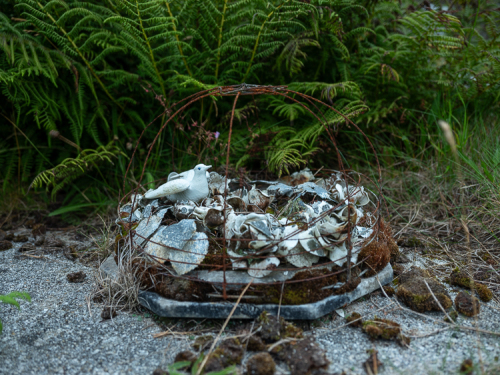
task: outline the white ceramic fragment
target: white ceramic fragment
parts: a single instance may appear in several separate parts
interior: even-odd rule
[[[194,219],[186,219],[174,224],[166,227],[162,227],[151,239],[148,243],[145,249],[145,252],[151,255],[165,259],[168,259],[171,251],[175,249],[183,249],[187,244],[187,243],[193,236],[196,231],[196,225]]]
[[[288,226],[280,227],[276,228],[273,232],[275,238],[278,243],[279,249],[286,252],[292,249],[297,246],[298,241],[300,232],[297,225],[290,225]]]
[[[308,252],[298,243],[296,247],[286,252],[286,254],[279,250],[279,253],[286,256],[281,259],[285,259],[290,263],[296,267],[301,268],[306,267],[310,267],[314,264],[318,262],[320,258],[317,256]]]
[[[280,263],[279,259],[275,257],[269,257],[259,261],[254,261],[249,265],[248,274],[253,277],[257,278],[261,278],[269,275]]]
[[[267,188],[268,194],[272,195],[281,196],[290,196],[294,193],[295,189],[293,187],[286,185],[282,183],[279,183],[272,185]]]
[[[174,205],[173,212],[175,217],[179,220],[187,219],[191,214],[195,210],[196,206],[193,202],[178,202]]]
[[[345,241],[339,245],[334,247],[330,250],[329,255],[330,260],[339,266],[341,266],[348,260],[344,257],[346,257],[348,252],[347,250]]]
[[[316,195],[323,199],[331,199],[330,195],[327,190],[324,189],[312,182],[307,182],[297,186],[297,189],[302,191],[303,193],[307,193],[311,194]]]
[[[299,240],[302,247],[311,254],[321,257],[326,255],[325,251],[322,247],[321,243],[315,238],[313,228],[300,232],[299,236]]]
[[[188,240],[182,251],[174,250],[170,249],[169,256],[172,266],[178,275],[183,275],[197,267],[204,259],[208,251],[209,244],[207,234],[196,232],[189,241]]]
[[[164,208],[159,211],[153,215],[149,217],[142,220],[139,224],[135,230],[136,234],[137,234],[134,238],[135,243],[140,246],[143,246],[146,241],[159,227],[163,218],[169,209],[170,208]]]
[[[225,180],[225,176],[221,176],[221,175],[215,172],[211,172],[210,175],[208,182],[209,189],[212,196],[215,195],[224,195],[226,183]],[[229,179],[228,178],[227,184],[229,184],[231,180]]]

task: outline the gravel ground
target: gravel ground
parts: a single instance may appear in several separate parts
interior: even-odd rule
[[[160,331],[151,318],[127,313],[119,313],[114,319],[102,321],[101,317],[102,305],[91,303],[90,312],[85,298],[91,293],[95,269],[66,259],[63,255],[43,255],[48,259],[39,259],[27,257],[15,257],[18,253],[16,249],[0,252],[0,295],[15,291],[28,291],[32,298],[32,303],[21,301],[21,310],[9,305],[0,304],[0,317],[4,325],[4,330],[0,338],[0,374],[9,374],[151,374],[155,368],[172,362],[178,351],[188,349],[186,340],[176,340],[172,338],[154,339],[151,334]],[[69,283],[66,278],[66,274],[83,270],[87,275],[87,280],[82,283]]]
[[[0,317],[4,324],[4,331],[0,338],[0,374],[7,374],[151,374],[155,368],[172,363],[177,351],[189,349],[190,340],[186,337],[154,339],[151,335],[161,330],[152,318],[121,312],[114,319],[102,321],[101,317],[102,305],[91,302],[89,306],[86,298],[91,292],[95,269],[67,259],[59,254],[44,255],[45,259],[18,257],[17,247],[0,253],[0,295],[16,290],[30,292],[32,303],[21,302],[21,310],[5,304],[0,305]],[[400,347],[396,342],[372,341],[358,328],[345,327],[337,329],[346,322],[338,315],[328,317],[310,325],[319,326],[309,331],[325,349],[331,363],[330,370],[335,373],[343,370],[348,374],[364,374],[363,363],[368,357],[366,350],[374,348],[378,350],[380,360],[385,364],[378,374],[457,374],[463,359],[472,358],[475,363],[479,363],[479,354],[486,370],[493,374],[500,374],[500,337],[482,333],[478,338],[475,332],[450,329],[436,333],[443,325],[408,312],[397,310],[394,305],[375,313],[381,307],[388,305],[389,301],[378,291],[371,296],[355,302],[344,310],[347,315],[354,311],[366,315],[392,319],[402,325],[406,334],[413,337],[409,348]],[[494,302],[481,305],[478,327],[490,331],[500,332],[500,306]],[[67,273],[83,271],[89,276],[84,283],[69,283],[66,278]],[[460,315],[459,325],[474,326],[475,320]],[[442,313],[426,314],[437,319],[442,319]],[[286,370],[280,365],[280,373],[287,374]],[[449,291],[454,299],[457,292]]]

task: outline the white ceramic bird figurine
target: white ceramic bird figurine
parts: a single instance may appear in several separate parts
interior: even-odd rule
[[[176,174],[171,173],[168,178],[168,182],[160,186],[156,189],[147,192],[144,197],[148,199],[152,199],[164,197],[173,202],[182,201],[189,201],[198,202],[207,197],[209,193],[209,191],[206,171],[211,167],[203,164],[199,164],[192,170]]]

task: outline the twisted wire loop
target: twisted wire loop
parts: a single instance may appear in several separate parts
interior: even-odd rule
[[[226,290],[247,285],[248,279],[235,275],[246,275],[247,271],[261,269],[251,267],[253,263],[267,258],[270,254],[279,260],[280,266],[274,270],[272,275],[281,275],[282,277],[267,277],[263,280],[256,279],[255,285],[264,286],[277,286],[281,288],[286,284],[306,283],[345,274],[347,283],[352,281],[351,269],[358,267],[369,258],[357,259],[356,263],[352,264],[353,250],[352,234],[356,227],[356,223],[352,224],[352,216],[357,213],[351,211],[351,201],[355,192],[360,190],[362,178],[377,188],[377,194],[365,188],[365,193],[371,196],[369,200],[373,207],[369,212],[371,235],[356,244],[358,251],[379,238],[381,230],[381,212],[382,194],[379,187],[381,180],[381,168],[375,148],[364,132],[350,119],[332,106],[306,94],[291,90],[286,86],[266,86],[243,83],[238,85],[222,86],[200,91],[185,98],[167,108],[151,122],[145,128],[138,138],[124,177],[123,192],[125,192],[126,182],[139,144],[146,131],[159,119],[165,119],[149,148],[142,170],[141,175],[135,188],[122,197],[117,208],[118,222],[122,229],[122,236],[117,241],[116,251],[122,254],[127,253],[132,263],[134,257],[145,260],[155,269],[155,274],[149,278],[160,277],[185,280],[211,286],[211,290],[222,291],[221,298],[228,299]],[[249,254],[236,257],[230,255],[228,251],[236,241],[247,249],[251,238],[226,238],[228,213],[230,209],[227,202],[228,186],[228,168],[231,149],[231,134],[237,100],[242,95],[277,95],[300,105],[322,124],[336,151],[339,165],[337,170],[321,169],[321,176],[341,176],[344,181],[346,196],[309,223],[298,223],[298,229],[283,238],[269,240],[269,244]],[[222,213],[223,223],[217,236],[208,237],[212,252],[210,253],[211,263],[196,263],[197,268],[182,275],[177,274],[172,265],[196,265],[186,260],[163,258],[146,253],[145,249],[150,243],[174,251],[178,254],[198,254],[182,248],[169,247],[137,232],[137,225],[132,222],[133,208],[137,206],[138,193],[144,176],[144,172],[152,151],[161,134],[173,119],[181,115],[187,108],[203,99],[212,96],[235,96],[229,121],[230,125],[226,159],[225,184]],[[347,245],[347,255],[334,261],[322,261],[307,267],[286,266],[285,261],[291,254],[268,253],[270,249],[294,237],[344,206],[347,208],[347,237],[340,242],[293,253],[294,257],[329,249],[343,242]],[[345,122],[353,126],[364,138],[372,150],[377,167],[378,177],[377,182],[365,175],[352,171],[345,167],[335,137],[328,126],[325,116],[325,109],[333,111],[344,118]],[[230,270],[234,261],[246,261],[251,264],[243,270]],[[129,217],[122,218],[120,209],[125,203],[131,205],[132,209]],[[338,262],[345,259],[346,263],[343,267],[338,266]],[[207,239],[191,239],[184,241],[207,241]],[[295,201],[302,196],[298,195],[288,201]],[[165,217],[161,218],[161,225],[165,225]],[[249,181],[258,184],[266,181]],[[290,272],[292,277],[283,277]],[[172,225],[176,220],[168,219]],[[247,182],[239,180],[240,184]],[[316,239],[311,235],[310,240]]]

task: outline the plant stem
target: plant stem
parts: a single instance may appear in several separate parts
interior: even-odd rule
[[[216,64],[215,77],[217,81],[220,62],[220,55],[221,53],[220,48],[222,40],[223,27],[225,19],[225,15],[227,8],[227,0],[224,0],[224,4],[221,22],[219,29],[218,43],[217,52],[217,60]]]
[[[291,0],[286,0],[272,11],[268,14],[261,27],[257,36],[252,53],[252,55],[249,64],[242,82],[243,83],[245,82],[249,74],[259,43],[260,37],[264,28],[266,24],[269,20],[272,15],[284,5],[284,4],[289,2]]]
[[[192,78],[192,74],[187,63],[187,61],[183,53],[182,46],[180,45],[180,41],[178,36],[177,33],[177,29],[175,23],[174,17],[171,11],[168,0],[165,3],[170,17],[172,18],[172,26],[175,33],[175,37],[178,44],[177,44],[179,52],[181,56],[187,71],[190,77],[191,76]]]

